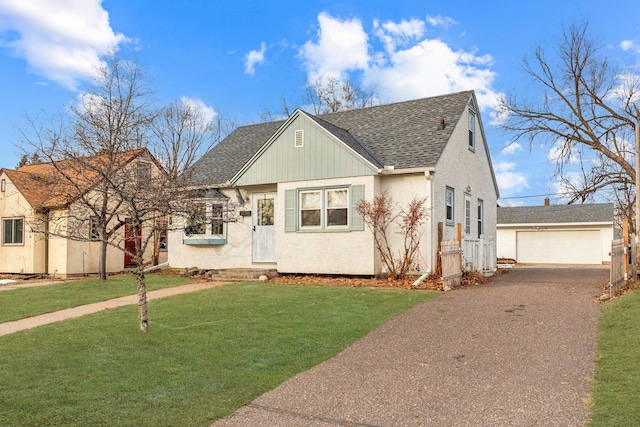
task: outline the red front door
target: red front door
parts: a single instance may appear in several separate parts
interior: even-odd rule
[[[136,242],[134,238],[134,233],[133,228],[131,225],[130,219],[126,219],[125,226],[125,246],[124,261],[125,267],[131,267],[136,265],[134,259],[134,255],[136,251]],[[141,242],[141,227],[138,230],[138,241]]]

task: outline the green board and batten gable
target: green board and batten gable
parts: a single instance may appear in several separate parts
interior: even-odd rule
[[[348,132],[318,118],[297,110],[264,145],[231,181],[235,185],[242,186],[345,177],[373,175],[377,173],[382,166],[381,162],[363,146]]]

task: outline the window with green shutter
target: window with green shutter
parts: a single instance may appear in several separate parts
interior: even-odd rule
[[[356,210],[357,203],[364,198],[364,185],[356,185],[347,187],[308,188],[285,191],[285,232],[306,231],[347,231],[351,230],[358,231],[364,229],[364,221]]]

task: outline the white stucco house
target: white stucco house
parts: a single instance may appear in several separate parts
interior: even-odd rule
[[[610,264],[611,241],[614,235],[614,209],[613,204],[549,205],[547,200],[545,206],[498,207],[497,242],[497,257],[513,259],[519,263],[580,264]]]
[[[298,109],[285,120],[239,127],[195,163],[185,174],[198,194],[192,201],[206,221],[197,221],[198,215],[176,215],[169,233],[169,263],[172,268],[231,269],[272,269],[282,273],[376,275],[382,272],[382,265],[375,248],[372,234],[354,208],[361,199],[370,201],[387,189],[397,206],[406,206],[413,198],[426,198],[429,217],[421,230],[420,252],[414,262],[417,272],[433,271],[437,261],[439,240],[455,240],[457,227],[461,227],[463,238],[484,241],[492,269],[495,263],[496,213],[498,191],[474,91],[453,94],[316,116]],[[402,244],[401,237],[392,231],[392,247],[397,248]]]

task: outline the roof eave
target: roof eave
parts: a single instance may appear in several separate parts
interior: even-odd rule
[[[602,221],[580,222],[569,222],[537,223],[497,223],[497,227],[514,227],[512,228],[521,227],[540,227],[563,226],[602,226],[604,225],[609,226],[613,226],[613,220],[609,221]]]

